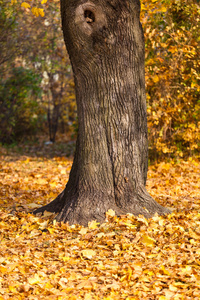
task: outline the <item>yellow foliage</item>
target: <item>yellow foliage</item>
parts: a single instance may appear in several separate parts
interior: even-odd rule
[[[44,17],[44,9],[38,8],[39,15],[42,17]]]
[[[30,8],[30,4],[26,3],[28,2],[23,2],[21,5],[21,7],[28,8]]]
[[[142,241],[145,245],[150,247],[154,246],[154,245],[156,241],[147,235],[143,235],[142,237]]]
[[[26,2],[22,2],[21,5],[21,7],[26,8],[26,9],[31,8],[31,11],[34,16],[39,17],[39,16],[44,17],[45,13],[44,15],[44,9],[41,8],[37,6],[30,7],[32,6],[30,4]],[[19,3],[19,0],[11,0],[11,5],[13,5]],[[42,5],[48,2],[48,0],[42,0],[41,3]],[[33,0],[28,0],[31,1]]]
[[[21,299],[97,299],[129,300],[152,299],[198,299],[200,292],[199,230],[200,218],[200,184],[199,180],[200,166],[199,162],[191,157],[188,161],[182,160],[178,163],[173,161],[163,162],[150,166],[147,188],[153,197],[161,204],[174,209],[173,214],[166,216],[160,216],[156,215],[148,220],[142,216],[135,217],[131,214],[116,216],[114,211],[110,209],[106,214],[106,222],[99,225],[95,220],[89,223],[87,227],[76,225],[71,226],[53,221],[54,215],[48,212],[36,217],[28,212],[49,202],[64,188],[72,161],[67,159],[58,157],[50,159],[32,156],[34,148],[30,150],[30,155],[22,156],[0,146],[1,161],[0,166],[0,228],[1,240],[0,263],[0,299],[10,298],[16,300],[19,294]],[[67,175],[60,172],[62,168],[68,169]],[[50,182],[56,182],[56,186],[52,188]],[[45,148],[43,153],[47,155]]]
[[[199,78],[199,59],[197,51],[199,44],[198,40],[200,27],[199,18],[199,8],[197,2],[184,0],[171,1],[165,0],[156,0],[156,7],[153,0],[142,1],[141,14],[141,21],[144,27],[145,41],[146,86],[148,106],[147,110],[148,117],[150,156],[161,155],[165,155],[177,157],[196,153],[200,145],[200,128],[198,124],[200,107]]]

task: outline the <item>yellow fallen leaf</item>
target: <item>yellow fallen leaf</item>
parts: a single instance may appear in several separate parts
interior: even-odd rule
[[[44,211],[43,217],[49,217],[53,215],[54,215],[54,213],[46,211]]]
[[[178,288],[176,287],[172,284],[169,285],[169,290],[173,292],[176,292]]]
[[[51,290],[49,289],[53,288],[53,285],[49,282],[47,282],[45,286],[45,289]]]
[[[54,188],[57,186],[57,182],[53,181],[51,183],[50,181],[50,185],[53,189]]]
[[[40,224],[39,228],[40,230],[44,230],[48,225],[49,221],[47,221],[49,220],[45,221],[41,223]]]
[[[115,211],[114,211],[111,209],[109,209],[106,213],[106,217],[114,217],[115,215]]]
[[[41,235],[41,231],[37,230],[38,229],[33,229],[29,234],[30,237],[35,237]]]
[[[28,292],[30,289],[30,285],[27,283],[24,284],[19,287],[21,293],[22,292]]]
[[[38,208],[42,205],[39,205],[35,203],[31,203],[27,204],[28,208],[33,209]]]
[[[90,259],[92,259],[94,255],[95,257],[96,253],[94,250],[90,249],[84,249],[86,250],[82,250],[81,253],[83,257]]]
[[[128,223],[123,223],[123,224],[132,229],[134,229],[138,226]]]
[[[31,285],[39,283],[41,280],[41,279],[38,274],[34,274],[36,275],[33,277],[28,278],[28,279],[29,284],[33,284]]]
[[[147,226],[148,226],[148,222],[146,218],[144,216],[140,215],[137,219],[139,221],[143,223]]]
[[[96,233],[97,238],[101,238],[101,237],[105,236],[105,233],[101,232],[97,234]]]
[[[79,289],[77,290],[82,289],[89,290],[93,288],[92,282],[89,280],[85,280],[83,281],[81,281],[76,287],[76,289]]]
[[[40,178],[36,180],[35,179],[35,183],[40,185],[44,185],[48,183],[46,179]]]
[[[9,288],[10,292],[16,293],[17,291],[15,286],[11,285],[9,285]]]
[[[178,273],[185,274],[190,274],[192,271],[192,267],[188,265],[187,265],[183,268],[180,269],[182,270]]]
[[[82,235],[85,235],[87,233],[88,229],[83,227],[84,228],[80,228],[82,229],[78,232]]]
[[[48,228],[48,230],[50,234],[54,234],[54,229],[52,228]]]
[[[150,247],[154,246],[154,245],[156,241],[152,238],[147,235],[143,235],[142,238],[141,242],[142,240],[142,244],[143,242],[146,246],[150,246]]]
[[[63,289],[67,288],[66,282],[67,284],[68,280],[65,278],[61,278],[58,283],[59,283],[59,284]]]
[[[161,269],[164,274],[170,276],[172,274],[167,270],[166,269],[163,265],[162,265],[160,269]]]
[[[63,257],[62,258],[64,262],[65,262],[70,260],[70,257],[68,255],[67,257],[65,256]]]
[[[84,297],[84,300],[93,300],[94,299],[90,293],[86,293]]]
[[[0,266],[0,273],[4,274],[7,273],[7,268],[2,266]]]
[[[95,220],[94,220],[88,223],[89,230],[90,229],[94,229],[98,228],[99,223]]]

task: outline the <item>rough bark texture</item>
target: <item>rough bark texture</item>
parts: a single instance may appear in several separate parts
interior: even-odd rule
[[[118,214],[132,213],[136,215],[141,214],[150,218],[154,213],[163,214],[171,212],[160,205],[147,193],[145,186],[147,175],[148,151],[144,66],[144,44],[142,27],[139,21],[140,5],[139,0],[61,0],[61,7],[63,30],[66,45],[72,65],[74,74],[78,112],[79,130],[74,160],[69,180],[64,191],[52,202],[46,206],[36,211],[37,212],[45,210],[59,212],[57,219],[64,222],[84,224],[93,219],[103,221],[107,210],[112,209]]]

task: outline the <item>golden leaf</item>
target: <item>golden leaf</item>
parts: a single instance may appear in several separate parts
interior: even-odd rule
[[[101,237],[105,236],[105,233],[101,232],[97,234],[96,233],[97,238],[101,238]]]
[[[7,268],[3,266],[0,266],[0,273],[4,274],[7,273]]]
[[[115,215],[115,211],[114,211],[111,209],[109,209],[106,213],[106,217],[114,217]]]
[[[155,240],[147,235],[143,235],[141,240],[142,242],[143,243],[147,246],[151,247],[154,246],[154,245],[156,241],[157,240]]]
[[[170,276],[171,274],[168,270],[167,271],[163,265],[162,265],[160,269],[162,270],[163,274]]]
[[[162,7],[160,11],[162,12],[166,12],[167,10],[167,8],[163,6]]]
[[[144,216],[140,215],[137,219],[139,221],[143,223],[147,226],[148,226],[148,222],[146,218]]]
[[[33,16],[34,14],[37,18],[39,15],[38,8],[36,7],[32,7],[31,12],[32,10]]]
[[[89,280],[83,280],[83,281],[79,283],[76,287],[78,289],[82,289],[89,290],[93,288],[92,282]]]
[[[93,300],[94,299],[90,293],[86,293],[84,297],[84,300]]]
[[[94,250],[90,249],[84,249],[86,250],[82,250],[81,253],[83,257],[90,259],[92,259],[94,255],[95,257],[96,253]]]
[[[44,185],[48,183],[46,179],[40,178],[36,180],[35,179],[35,183],[40,185]],[[40,16],[36,14],[34,14],[37,16]],[[38,10],[37,9],[37,11],[38,11]]]
[[[62,256],[63,261],[65,262],[70,260],[70,257],[68,257],[64,256],[63,258]]]
[[[84,228],[80,228],[82,229],[78,232],[82,235],[85,235],[87,233],[88,229],[83,227]]]
[[[33,209],[40,208],[38,207],[42,206],[35,203],[28,203],[27,206],[28,208]]]
[[[90,229],[97,229],[99,224],[101,223],[99,223],[95,220],[88,223],[89,230]]]
[[[44,15],[44,9],[38,8],[38,12],[41,17],[44,17],[45,13]]]
[[[54,213],[50,212],[45,210],[43,214],[44,219],[46,217],[50,217],[54,215]]]
[[[12,285],[9,285],[9,288],[10,292],[15,293],[17,292],[16,287]]]
[[[40,230],[44,230],[48,225],[49,221],[48,220],[41,223],[38,224],[40,225],[39,228]]]
[[[30,6],[27,2],[23,2],[22,4],[21,2],[21,7],[28,8],[30,8]],[[29,161],[28,158],[27,160]]]
[[[28,279],[29,284],[33,284],[31,285],[39,283],[41,280],[41,279],[38,274],[34,274],[36,275],[33,277],[28,278]]]

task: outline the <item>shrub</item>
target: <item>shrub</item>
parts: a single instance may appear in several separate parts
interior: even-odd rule
[[[38,107],[39,105],[37,100],[40,95],[41,91],[40,86],[41,78],[31,70],[21,67],[13,68],[10,76],[6,79],[1,79],[0,82],[0,141],[3,143],[11,143],[19,138],[24,135],[33,132],[36,128],[37,121],[38,117]]]

